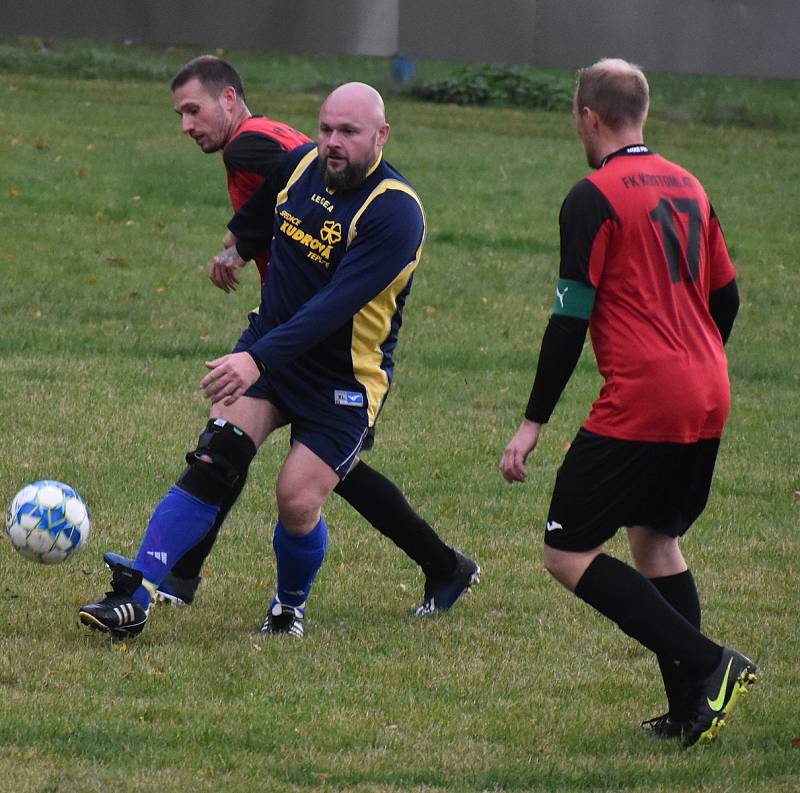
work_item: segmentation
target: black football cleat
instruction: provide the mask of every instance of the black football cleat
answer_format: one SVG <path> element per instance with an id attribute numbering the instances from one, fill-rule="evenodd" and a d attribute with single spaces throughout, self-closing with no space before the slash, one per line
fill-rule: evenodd
<path id="1" fill-rule="evenodd" d="M 700 742 L 712 741 L 726 724 L 726 720 L 737 703 L 748 691 L 749 686 L 757 682 L 759 678 L 759 671 L 754 662 L 732 648 L 724 647 L 721 661 L 715 670 L 697 686 L 692 707 L 693 714 L 684 725 L 682 734 L 684 746 L 688 747 Z"/>
<path id="2" fill-rule="evenodd" d="M 414 615 L 421 616 L 446 611 L 452 608 L 462 595 L 469 591 L 471 586 L 479 582 L 481 570 L 478 564 L 467 556 L 453 549 L 456 559 L 456 567 L 448 577 L 440 578 L 426 577 L 423 601 L 415 610 Z"/>
<path id="3" fill-rule="evenodd" d="M 116 640 L 122 640 L 136 636 L 142 632 L 148 619 L 148 612 L 131 597 L 142 582 L 141 572 L 119 565 L 113 565 L 112 570 L 112 587 L 102 600 L 83 606 L 79 612 L 79 618 L 82 623 L 93 629 L 108 633 Z"/>

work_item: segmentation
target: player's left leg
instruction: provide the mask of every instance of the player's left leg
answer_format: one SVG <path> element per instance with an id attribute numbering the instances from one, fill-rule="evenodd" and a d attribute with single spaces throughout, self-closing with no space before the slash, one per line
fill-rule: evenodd
<path id="1" fill-rule="evenodd" d="M 302 637 L 305 605 L 315 578 L 324 560 L 327 548 L 328 528 L 321 513 L 322 505 L 339 480 L 339 476 L 333 468 L 301 442 L 295 440 L 279 475 L 276 486 L 276 493 L 279 517 L 274 530 L 273 543 L 276 559 L 277 578 L 276 591 L 261 629 L 262 633 L 274 634 L 281 633 Z"/>
<path id="2" fill-rule="evenodd" d="M 342 497 L 376 529 L 390 540 L 420 566 L 425 576 L 425 588 L 422 604 L 414 610 L 419 615 L 449 610 L 462 595 L 479 580 L 480 568 L 474 560 L 444 543 L 433 528 L 416 512 L 398 486 L 384 475 L 360 459 L 333 491 Z"/>
<path id="3" fill-rule="evenodd" d="M 701 623 L 701 608 L 699 595 L 693 576 L 687 565 L 678 543 L 678 538 L 659 533 L 648 527 L 637 526 L 628 528 L 628 538 L 636 568 L 649 579 L 665 600 L 699 630 Z M 683 726 L 690 718 L 690 680 L 682 671 L 679 662 L 670 657 L 659 655 L 657 659 L 667 698 L 668 707 L 665 713 L 642 722 L 643 729 L 651 736 L 657 738 L 680 737 Z"/>

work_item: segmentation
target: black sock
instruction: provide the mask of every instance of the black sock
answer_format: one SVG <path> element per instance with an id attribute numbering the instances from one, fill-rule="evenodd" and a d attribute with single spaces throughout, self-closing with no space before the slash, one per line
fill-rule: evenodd
<path id="1" fill-rule="evenodd" d="M 215 542 L 220 528 L 240 494 L 246 481 L 246 474 L 236 482 L 221 505 L 216 519 L 210 530 L 200 542 L 184 554 L 173 567 L 171 572 L 175 577 L 183 579 L 192 579 L 199 576 L 203 565 Z"/>
<path id="2" fill-rule="evenodd" d="M 437 578 L 449 575 L 455 569 L 455 557 L 452 549 L 443 543 L 431 526 L 415 512 L 397 485 L 361 460 L 338 486 L 333 490 L 348 502 L 375 528 L 394 543 L 421 567 L 426 576 Z"/>
<path id="3" fill-rule="evenodd" d="M 652 583 L 668 603 L 699 631 L 701 623 L 701 606 L 698 592 L 691 572 L 687 570 L 678 574 L 650 579 Z M 683 672 L 679 663 L 675 659 L 662 655 L 657 656 L 667 698 L 669 714 L 674 720 L 683 721 L 689 717 L 689 705 L 688 701 L 690 681 Z"/>
<path id="4" fill-rule="evenodd" d="M 706 637 L 664 599 L 653 584 L 632 567 L 610 556 L 601 553 L 593 560 L 577 584 L 575 594 L 618 625 L 625 633 L 658 655 L 677 659 L 691 679 L 702 679 L 711 673 L 720 661 L 722 648 Z"/>

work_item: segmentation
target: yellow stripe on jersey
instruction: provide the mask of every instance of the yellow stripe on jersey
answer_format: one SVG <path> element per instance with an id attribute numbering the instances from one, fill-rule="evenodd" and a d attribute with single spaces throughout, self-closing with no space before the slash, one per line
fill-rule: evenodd
<path id="1" fill-rule="evenodd" d="M 411 196 L 417 203 L 423 218 L 423 244 L 424 242 L 426 226 L 425 214 L 420 200 L 415 191 L 408 185 L 401 181 L 393 179 L 385 179 L 379 183 L 365 201 L 353 218 L 348 231 L 347 244 L 348 248 L 357 234 L 357 224 L 360 218 L 371 202 L 376 198 L 389 190 L 398 190 Z M 421 247 L 415 260 L 419 260 L 421 252 Z"/>
<path id="2" fill-rule="evenodd" d="M 422 239 L 413 259 L 380 294 L 375 297 L 354 316 L 351 352 L 355 377 L 366 389 L 368 397 L 368 414 L 369 426 L 373 425 L 388 390 L 388 376 L 381 366 L 383 355 L 380 346 L 388 336 L 392 320 L 395 314 L 397 297 L 407 285 L 421 257 L 425 239 L 426 227 L 424 211 L 420 199 L 412 188 L 401 180 L 387 179 L 380 182 L 367 198 L 353 218 L 348 231 L 347 246 L 351 244 L 357 234 L 357 223 L 366 209 L 373 200 L 389 190 L 399 190 L 411 196 L 419 206 L 423 221 L 423 232 Z"/>
<path id="3" fill-rule="evenodd" d="M 299 162 L 284 187 L 277 196 L 276 206 L 286 202 L 289 190 L 292 186 L 302 175 L 308 167 L 318 156 L 318 149 L 315 147 L 310 150 Z"/>
<path id="4" fill-rule="evenodd" d="M 395 314 L 397 297 L 407 285 L 419 261 L 422 249 L 421 244 L 413 259 L 381 293 L 374 298 L 354 316 L 351 351 L 355 378 L 363 385 L 367 392 L 368 400 L 368 418 L 369 426 L 373 426 L 389 387 L 387 374 L 381 367 L 383 353 L 380 347 L 389 334 L 392 320 Z"/>

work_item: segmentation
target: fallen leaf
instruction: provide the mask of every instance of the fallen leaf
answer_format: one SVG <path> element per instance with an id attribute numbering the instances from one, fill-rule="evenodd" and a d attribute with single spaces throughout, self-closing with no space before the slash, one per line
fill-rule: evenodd
<path id="1" fill-rule="evenodd" d="M 17 187 L 13 186 L 9 188 L 9 195 L 12 197 L 19 196 L 20 192 Z"/>
<path id="2" fill-rule="evenodd" d="M 81 167 L 78 171 L 78 175 L 81 179 L 82 178 L 87 176 L 87 172 L 85 168 Z"/>
<path id="3" fill-rule="evenodd" d="M 796 737 L 790 740 L 791 745 L 797 748 L 800 748 L 800 737 Z"/>

